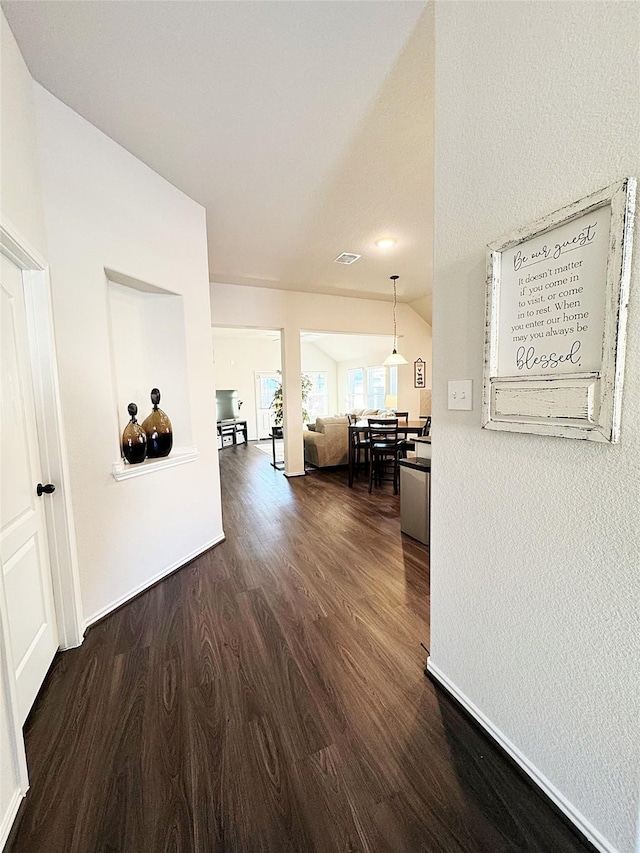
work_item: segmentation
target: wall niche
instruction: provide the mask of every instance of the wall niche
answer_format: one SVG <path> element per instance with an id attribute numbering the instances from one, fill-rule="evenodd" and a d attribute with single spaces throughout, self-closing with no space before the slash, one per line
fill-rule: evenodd
<path id="1" fill-rule="evenodd" d="M 196 459 L 197 449 L 193 448 L 183 300 L 181 295 L 106 268 L 112 368 L 114 383 L 114 402 L 117 412 L 118 432 L 115 453 L 120 461 L 114 463 L 112 472 L 116 481 Z M 127 407 L 130 402 L 138 404 L 138 420 L 141 424 L 151 410 L 150 392 L 153 387 L 159 388 L 162 394 L 160 405 L 172 421 L 174 445 L 170 455 L 162 459 L 152 459 L 136 465 L 129 465 L 121 457 L 120 444 L 122 433 L 129 419 Z"/>

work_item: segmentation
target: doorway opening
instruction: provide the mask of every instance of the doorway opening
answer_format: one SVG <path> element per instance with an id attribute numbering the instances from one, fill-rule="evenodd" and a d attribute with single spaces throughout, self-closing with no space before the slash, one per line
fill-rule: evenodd
<path id="1" fill-rule="evenodd" d="M 240 327 L 212 327 L 215 389 L 236 393 L 237 397 L 238 418 L 247 423 L 247 441 L 255 441 L 267 439 L 274 422 L 273 396 L 281 383 L 281 330 Z"/>

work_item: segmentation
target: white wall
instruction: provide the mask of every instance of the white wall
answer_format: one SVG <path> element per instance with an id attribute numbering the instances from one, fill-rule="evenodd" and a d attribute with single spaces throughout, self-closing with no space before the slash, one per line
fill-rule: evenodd
<path id="1" fill-rule="evenodd" d="M 39 86 L 35 86 L 45 206 L 62 401 L 69 438 L 69 459 L 83 607 L 86 620 L 91 622 L 157 578 L 222 538 L 222 528 L 213 389 L 205 221 L 204 210 Z M 192 440 L 200 452 L 195 462 L 117 483 L 111 476 L 112 464 L 120 459 L 120 430 L 111 357 L 106 268 L 182 296 L 185 324 Z M 136 401 L 143 418 L 151 407 L 148 399 Z M 167 335 L 158 328 L 157 347 L 168 347 Z M 161 407 L 172 417 L 172 399 L 163 397 Z M 181 447 L 186 437 L 174 433 L 174 444 Z"/>
<path id="2" fill-rule="evenodd" d="M 275 372 L 281 369 L 281 350 L 279 336 L 274 332 L 274 340 L 259 339 L 244 337 L 218 337 L 214 328 L 213 331 L 215 388 L 238 390 L 238 397 L 243 403 L 240 416 L 247 421 L 249 440 L 265 436 L 257 434 L 256 395 L 255 372 Z M 330 413 L 336 412 L 336 362 L 311 343 L 301 343 L 301 361 L 302 371 L 327 371 Z"/>
<path id="3" fill-rule="evenodd" d="M 34 99 L 31 77 L 3 13 L 0 10 L 1 47 L 0 56 L 2 79 L 2 96 L 0 100 L 2 139 L 1 177 L 2 183 L 2 213 L 41 255 L 46 256 L 45 232 L 37 144 Z"/>
<path id="4" fill-rule="evenodd" d="M 486 243 L 621 178 L 640 173 L 640 101 L 638 96 L 640 5 L 630 3 L 441 2 L 436 4 L 436 98 L 434 358 L 435 363 L 431 573 L 432 664 L 475 706 L 556 789 L 603 850 L 636 851 L 639 788 L 640 616 L 640 429 L 640 235 L 636 228 L 621 440 L 617 446 L 480 429 Z M 471 413 L 447 411 L 446 380 L 473 378 L 475 407 Z"/>

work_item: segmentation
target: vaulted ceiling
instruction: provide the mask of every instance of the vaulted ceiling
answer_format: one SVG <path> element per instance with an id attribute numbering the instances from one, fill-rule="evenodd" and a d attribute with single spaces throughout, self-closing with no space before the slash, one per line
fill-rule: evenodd
<path id="1" fill-rule="evenodd" d="M 207 209 L 210 275 L 212 281 L 384 299 L 391 298 L 390 274 L 399 274 L 398 296 L 429 319 L 432 257 L 433 131 L 433 86 L 431 14 L 424 2 L 349 0 L 305 2 L 192 2 L 81 0 L 10 0 L 1 4 L 34 79 L 73 109 Z M 332 262 L 343 251 L 363 256 L 350 267 Z M 374 242 L 389 235 L 397 241 L 390 250 L 380 250 Z"/>

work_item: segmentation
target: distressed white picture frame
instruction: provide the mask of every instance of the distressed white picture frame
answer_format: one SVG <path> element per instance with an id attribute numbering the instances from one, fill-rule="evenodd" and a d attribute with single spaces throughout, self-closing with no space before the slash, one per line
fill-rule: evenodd
<path id="1" fill-rule="evenodd" d="M 629 294 L 636 185 L 636 178 L 626 178 L 487 245 L 487 280 L 482 427 L 486 429 L 520 432 L 613 443 L 619 442 L 624 366 L 626 318 Z M 526 248 L 527 243 L 543 235 L 549 235 L 548 245 L 553 246 L 553 232 L 581 217 L 604 208 L 610 208 L 603 213 L 610 214 L 608 241 L 606 245 L 606 273 L 590 286 L 589 298 L 593 298 L 593 287 L 602 287 L 604 300 L 601 345 L 592 346 L 589 370 L 570 372 L 572 364 L 569 360 L 559 369 L 544 372 L 538 367 L 535 375 L 526 375 L 514 367 L 513 375 L 506 375 L 503 358 L 499 369 L 498 354 L 505 331 L 500 316 L 503 254 L 516 247 Z"/>

